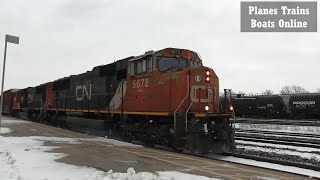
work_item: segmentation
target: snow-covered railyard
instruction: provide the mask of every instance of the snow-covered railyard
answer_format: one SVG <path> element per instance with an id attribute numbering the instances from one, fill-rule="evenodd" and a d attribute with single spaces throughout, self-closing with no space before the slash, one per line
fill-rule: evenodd
<path id="1" fill-rule="evenodd" d="M 276 140 L 281 140 L 285 143 L 281 144 L 271 143 L 265 143 L 250 141 L 236 140 L 237 153 L 278 160 L 309 165 L 320 167 L 320 148 L 313 148 L 295 145 L 286 145 L 285 142 L 296 142 L 300 141 L 308 145 L 312 145 L 317 146 L 320 142 L 319 136 L 320 134 L 320 127 L 316 126 L 307 126 L 285 125 L 263 124 L 236 123 L 236 128 L 240 130 L 240 132 L 236 134 L 240 136 L 244 136 L 260 138 L 265 138 L 267 139 L 272 138 Z M 290 134 L 291 133 L 294 135 L 290 136 Z M 269 132 L 264 134 L 263 132 Z M 289 135 L 285 135 L 287 132 Z"/>
<path id="2" fill-rule="evenodd" d="M 226 157 L 222 157 L 237 163 L 231 163 L 224 161 L 208 159 L 154 149 L 146 148 L 142 146 L 123 142 L 107 138 L 97 137 L 53 127 L 47 125 L 18 120 L 11 118 L 2 122 L 5 127 L 1 128 L 0 141 L 0 180 L 43 180 L 47 179 L 60 180 L 72 179 L 83 180 L 133 179 L 244 179 L 302 179 L 306 177 L 298 175 L 238 164 L 248 160 Z M 316 175 L 308 173 L 307 176 L 317 177 Z M 270 165 L 259 162 L 258 164 Z"/>

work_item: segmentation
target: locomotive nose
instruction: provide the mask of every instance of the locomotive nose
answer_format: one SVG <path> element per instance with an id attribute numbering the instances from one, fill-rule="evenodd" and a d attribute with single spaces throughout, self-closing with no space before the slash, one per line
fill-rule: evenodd
<path id="1" fill-rule="evenodd" d="M 191 78 L 193 79 L 192 83 L 196 85 L 209 86 L 211 85 L 213 81 L 212 81 L 215 75 L 215 74 L 211 69 L 207 68 L 195 68 L 190 70 Z"/>
<path id="2" fill-rule="evenodd" d="M 190 92 L 190 96 L 192 104 L 191 109 L 192 111 L 201 112 L 213 112 L 217 111 L 216 106 L 219 100 L 213 101 L 218 98 L 214 97 L 219 94 L 218 91 L 218 81 L 217 77 L 212 69 L 204 67 L 198 67 L 190 70 L 191 79 L 190 84 L 191 91 Z"/>

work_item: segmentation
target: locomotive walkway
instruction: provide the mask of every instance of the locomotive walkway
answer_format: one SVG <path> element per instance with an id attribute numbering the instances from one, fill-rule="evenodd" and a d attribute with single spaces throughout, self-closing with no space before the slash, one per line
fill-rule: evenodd
<path id="1" fill-rule="evenodd" d="M 57 161 L 78 166 L 84 166 L 93 167 L 107 172 L 111 169 L 118 172 L 125 172 L 129 167 L 133 167 L 137 172 L 177 171 L 215 178 L 228 179 L 304 179 L 307 177 L 277 171 L 239 164 L 217 160 L 203 158 L 190 155 L 182 154 L 156 149 L 122 143 L 112 143 L 114 140 L 107 140 L 107 138 L 99 138 L 89 135 L 42 124 L 29 122 L 20 124 L 10 123 L 2 124 L 14 131 L 0 136 L 15 137 L 41 136 L 48 137 L 73 138 L 80 143 L 68 143 L 63 141 L 59 142 L 49 140 L 45 142 L 46 146 L 58 147 L 49 152 L 68 154 Z M 106 139 L 106 141 L 101 140 Z"/>

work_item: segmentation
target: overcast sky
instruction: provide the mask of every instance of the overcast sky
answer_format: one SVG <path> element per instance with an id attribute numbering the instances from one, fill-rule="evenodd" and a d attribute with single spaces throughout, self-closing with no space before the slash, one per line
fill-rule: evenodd
<path id="1" fill-rule="evenodd" d="M 20 45 L 9 44 L 7 58 L 5 89 L 14 88 L 24 88 L 30 86 L 34 86 L 63 77 L 84 72 L 102 64 L 107 64 L 115 60 L 134 55 L 139 55 L 149 50 L 157 50 L 169 47 L 186 48 L 197 52 L 201 55 L 204 65 L 213 68 L 220 79 L 220 88 L 230 88 L 238 91 L 259 93 L 269 88 L 278 93 L 283 85 L 300 85 L 313 92 L 320 87 L 320 33 L 240 33 L 240 0 L 225 0 L 221 1 L 211 0 L 27 0 L 0 0 L 0 64 L 2 70 L 2 64 L 5 34 L 20 36 Z"/>

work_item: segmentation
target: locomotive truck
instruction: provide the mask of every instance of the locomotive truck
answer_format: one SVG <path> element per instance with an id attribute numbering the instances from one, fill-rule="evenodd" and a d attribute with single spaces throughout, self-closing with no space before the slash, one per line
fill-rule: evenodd
<path id="1" fill-rule="evenodd" d="M 200 56 L 195 52 L 185 49 L 168 48 L 157 51 L 150 51 L 138 56 L 133 56 L 105 65 L 98 66 L 84 73 L 63 78 L 34 87 L 29 87 L 16 92 L 13 100 L 12 113 L 18 116 L 37 121 L 45 121 L 67 127 L 78 126 L 85 128 L 91 127 L 104 129 L 109 133 L 118 133 L 127 141 L 135 140 L 142 141 L 151 146 L 158 144 L 169 146 L 178 150 L 188 150 L 199 153 L 232 151 L 235 147 L 234 134 L 234 127 L 231 120 L 233 109 L 231 102 L 231 90 L 225 89 L 225 108 L 221 108 L 219 94 L 219 79 L 212 68 L 204 66 Z"/>

